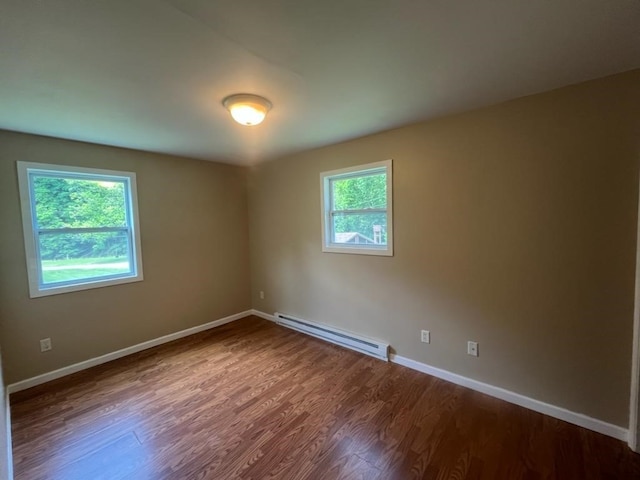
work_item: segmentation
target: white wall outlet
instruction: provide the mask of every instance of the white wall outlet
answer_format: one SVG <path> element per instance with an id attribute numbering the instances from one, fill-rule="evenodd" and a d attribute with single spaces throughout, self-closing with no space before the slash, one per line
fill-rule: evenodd
<path id="1" fill-rule="evenodd" d="M 421 342 L 426 343 L 430 343 L 430 332 L 427 330 L 421 330 Z"/>
<path id="2" fill-rule="evenodd" d="M 44 352 L 52 350 L 52 345 L 51 340 L 50 338 L 40 339 L 40 348 L 41 352 Z"/>
<path id="3" fill-rule="evenodd" d="M 478 357 L 479 353 L 478 352 L 478 343 L 473 341 L 468 341 L 467 351 L 468 355 Z"/>
<path id="4" fill-rule="evenodd" d="M 259 293 L 260 299 L 264 300 L 265 299 L 265 295 L 264 291 L 260 291 Z"/>

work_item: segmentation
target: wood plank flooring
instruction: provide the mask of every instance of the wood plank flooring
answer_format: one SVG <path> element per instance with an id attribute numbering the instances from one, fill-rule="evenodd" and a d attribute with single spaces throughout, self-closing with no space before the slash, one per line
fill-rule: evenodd
<path id="1" fill-rule="evenodd" d="M 624 443 L 411 370 L 364 356 L 253 317 L 248 318 L 155 348 L 12 395 L 11 400 L 16 480 L 215 479 L 352 479 L 375 480 L 444 479 L 640 479 L 640 455 L 632 453 Z"/>

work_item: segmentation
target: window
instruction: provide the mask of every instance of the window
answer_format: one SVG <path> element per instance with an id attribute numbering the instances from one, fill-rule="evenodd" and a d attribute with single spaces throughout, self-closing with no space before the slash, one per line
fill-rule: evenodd
<path id="1" fill-rule="evenodd" d="M 366 254 L 389 256 L 393 256 L 392 187 L 392 160 L 380 162 L 344 169 L 321 173 L 323 252 Z"/>
<path id="2" fill-rule="evenodd" d="M 17 162 L 30 297 L 36 297 L 143 280 L 137 207 L 136 180 L 135 173 L 23 162 Z"/>

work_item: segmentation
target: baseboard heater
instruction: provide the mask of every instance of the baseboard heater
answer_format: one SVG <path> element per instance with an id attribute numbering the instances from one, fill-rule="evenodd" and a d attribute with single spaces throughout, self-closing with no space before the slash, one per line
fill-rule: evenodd
<path id="1" fill-rule="evenodd" d="M 347 332 L 339 330 L 333 327 L 301 319 L 288 315 L 275 312 L 276 323 L 298 331 L 359 352 L 387 361 L 388 361 L 388 355 L 389 345 L 379 341 L 363 337 Z"/>

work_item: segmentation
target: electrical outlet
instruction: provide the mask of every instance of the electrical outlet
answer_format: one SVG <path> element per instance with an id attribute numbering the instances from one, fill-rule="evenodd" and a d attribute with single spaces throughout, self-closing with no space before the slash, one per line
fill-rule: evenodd
<path id="1" fill-rule="evenodd" d="M 430 343 L 430 332 L 427 330 L 421 330 L 421 342 L 426 343 Z"/>
<path id="2" fill-rule="evenodd" d="M 478 357 L 479 353 L 478 352 L 478 343 L 473 341 L 468 341 L 467 354 L 473 356 Z"/>
<path id="3" fill-rule="evenodd" d="M 41 352 L 44 352 L 52 350 L 52 345 L 51 340 L 50 338 L 40 339 L 40 348 Z"/>
<path id="4" fill-rule="evenodd" d="M 260 299 L 264 300 L 265 299 L 265 295 L 264 291 L 260 291 L 260 294 L 259 292 Z"/>

